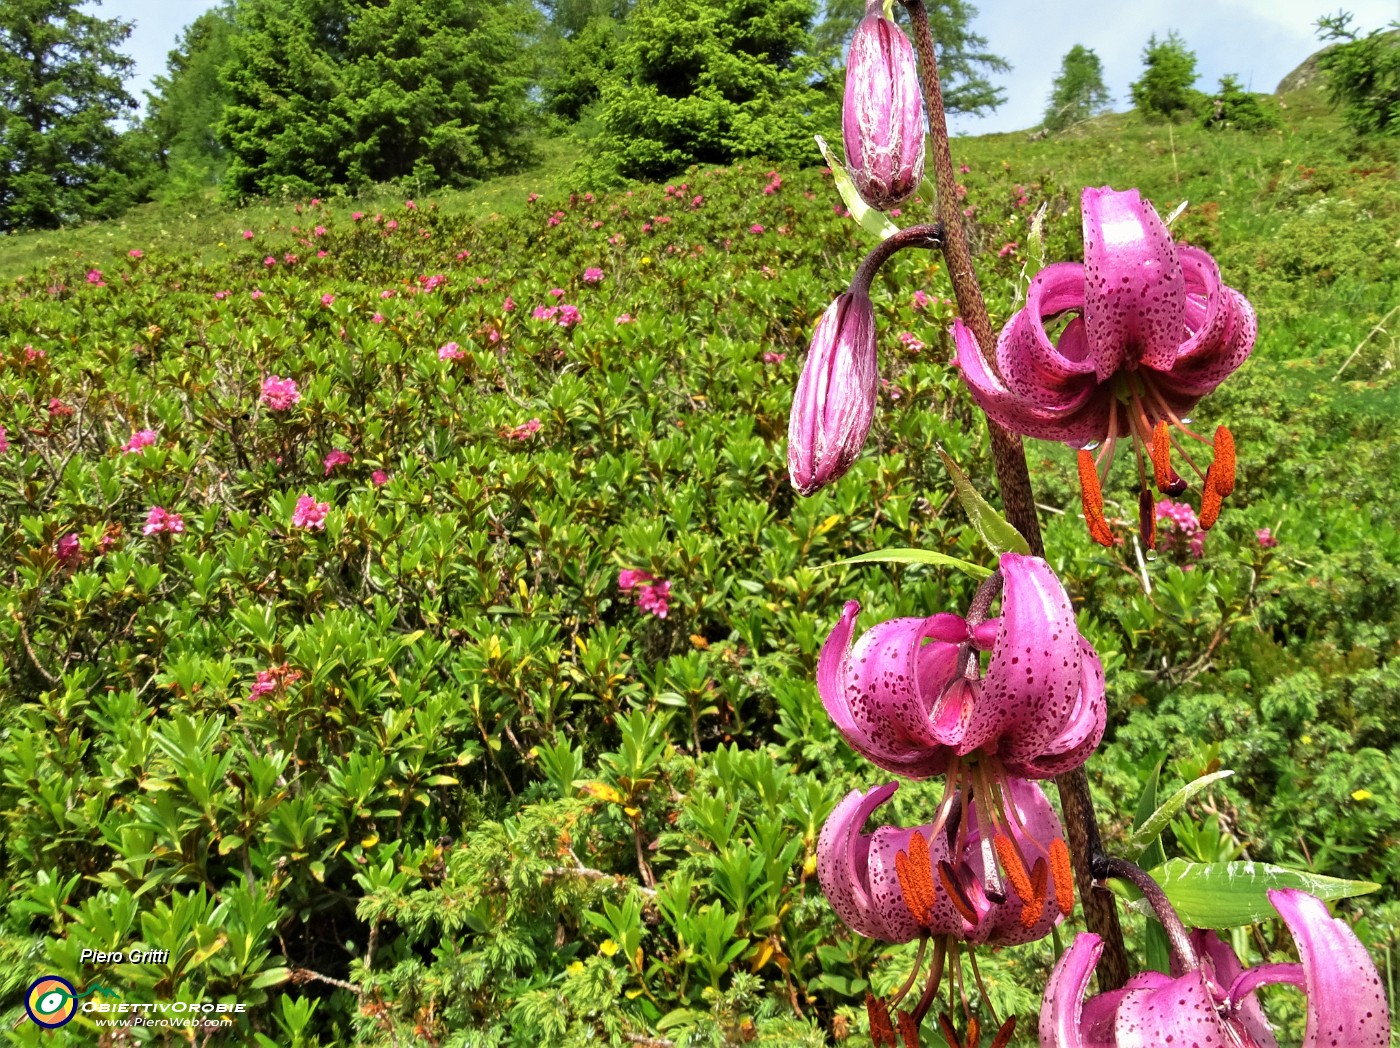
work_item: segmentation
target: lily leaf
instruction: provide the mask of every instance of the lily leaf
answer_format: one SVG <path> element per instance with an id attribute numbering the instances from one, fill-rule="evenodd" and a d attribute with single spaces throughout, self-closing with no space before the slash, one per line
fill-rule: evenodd
<path id="1" fill-rule="evenodd" d="M 874 562 L 935 564 L 955 568 L 977 578 L 984 578 L 992 574 L 992 569 L 967 561 L 932 551 L 914 548 L 890 548 L 870 552 L 822 565 L 822 567 Z"/>
<path id="2" fill-rule="evenodd" d="M 1011 552 L 1029 555 L 1030 549 L 1025 538 L 974 489 L 969 479 L 940 445 L 937 452 L 952 477 L 956 492 L 970 520 L 983 539 L 996 555 Z"/>
<path id="3" fill-rule="evenodd" d="M 1230 770 L 1224 770 L 1201 776 L 1177 790 L 1143 822 L 1134 831 L 1130 844 L 1139 856 L 1151 864 L 1155 858 L 1143 854 L 1157 841 L 1163 829 L 1191 797 L 1218 781 L 1235 774 Z"/>
<path id="4" fill-rule="evenodd" d="M 1340 879 L 1264 863 L 1243 861 L 1202 864 L 1175 858 L 1150 871 L 1187 927 L 1220 929 L 1239 927 L 1278 917 L 1267 897 L 1267 890 L 1286 888 L 1299 889 L 1324 900 L 1347 898 L 1378 891 L 1381 885 L 1372 882 Z M 1131 905 L 1142 913 L 1151 911 L 1136 889 L 1115 879 L 1108 882 L 1118 894 L 1134 900 Z"/>
<path id="5" fill-rule="evenodd" d="M 846 207 L 862 228 L 878 240 L 882 240 L 899 231 L 898 227 L 882 213 L 872 208 L 861 199 L 844 165 L 836 159 L 822 136 L 816 135 L 815 140 L 822 155 L 832 172 L 834 181 Z"/>

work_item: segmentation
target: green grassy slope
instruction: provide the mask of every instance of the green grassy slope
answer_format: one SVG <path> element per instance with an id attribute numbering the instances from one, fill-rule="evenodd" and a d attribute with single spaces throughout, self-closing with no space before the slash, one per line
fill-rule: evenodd
<path id="1" fill-rule="evenodd" d="M 898 986 L 914 954 L 850 935 L 817 890 L 814 851 L 822 820 L 845 791 L 879 782 L 833 731 L 812 686 L 817 652 L 846 600 L 862 601 L 862 622 L 966 607 L 972 581 L 944 569 L 826 566 L 872 548 L 919 545 L 989 563 L 932 451 L 940 443 L 992 493 L 985 433 L 949 362 L 950 289 L 935 258 L 902 254 L 876 281 L 883 389 L 870 448 L 844 480 L 807 501 L 791 495 L 784 460 L 787 408 L 813 324 L 865 251 L 827 175 L 751 164 L 597 196 L 560 191 L 568 149 L 554 146 L 539 171 L 407 205 L 400 195 L 133 212 L 124 222 L 0 241 L 0 685 L 0 957 L 6 1012 L 39 974 L 119 986 L 125 1001 L 201 999 L 247 1003 L 227 1044 L 528 1045 L 866 1042 L 861 995 Z M 1105 552 L 1084 534 L 1068 448 L 1028 445 L 1051 554 L 1109 671 L 1110 734 L 1089 766 L 1110 844 L 1123 848 L 1141 786 L 1161 761 L 1163 791 L 1219 765 L 1237 774 L 1190 807 L 1165 840 L 1168 854 L 1203 861 L 1246 855 L 1382 885 L 1343 907 L 1387 974 L 1400 932 L 1400 668 L 1400 538 L 1392 510 L 1400 467 L 1400 211 L 1394 151 L 1358 147 L 1311 96 L 1288 98 L 1283 131 L 1253 137 L 1104 117 L 1059 140 L 1004 134 L 955 143 L 993 318 L 1009 316 L 1029 266 L 1028 217 L 1045 203 L 1047 259 L 1079 258 L 1078 188 L 1139 185 L 1164 214 L 1189 199 L 1175 233 L 1210 250 L 1261 318 L 1254 357 L 1197 411 L 1200 426 L 1231 425 L 1240 451 L 1240 482 L 1199 561 L 1183 551 L 1138 562 L 1131 543 Z M 1018 1013 L 1027 1045 L 1052 952 L 1050 941 L 980 957 L 998 1014 Z M 171 953 L 163 965 L 88 964 L 79 952 L 139 943 Z M 625 569 L 671 583 L 664 618 L 617 585 Z M 909 784 L 888 808 L 891 821 L 926 820 L 938 787 Z M 1106 489 L 1111 516 L 1136 519 L 1136 487 L 1125 457 Z M 1288 934 L 1268 923 L 1240 940 L 1254 959 L 1287 957 Z M 1268 1005 L 1296 1033 L 1300 998 L 1279 992 Z M 296 404 L 261 395 L 272 378 L 297 382 Z M 27 1045 L 46 1037 L 26 1022 L 5 1035 Z M 85 1014 L 74 1037 L 100 1036 Z"/>

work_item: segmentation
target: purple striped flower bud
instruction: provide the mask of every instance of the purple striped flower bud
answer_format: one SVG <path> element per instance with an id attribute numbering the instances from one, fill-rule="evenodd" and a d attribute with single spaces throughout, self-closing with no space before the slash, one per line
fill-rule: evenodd
<path id="1" fill-rule="evenodd" d="M 866 293 L 852 290 L 835 299 L 818 322 L 794 397 L 790 418 L 788 457 L 791 482 L 804 497 L 841 477 L 861 453 L 872 422 L 877 398 L 876 329 L 872 303 Z"/>
<path id="2" fill-rule="evenodd" d="M 910 41 L 894 22 L 879 14 L 879 0 L 868 3 L 867 16 L 858 24 L 849 52 L 843 112 L 843 135 L 847 166 L 861 198 L 872 207 L 882 211 L 906 201 L 922 183 L 925 159 L 923 114 L 915 57 Z"/>

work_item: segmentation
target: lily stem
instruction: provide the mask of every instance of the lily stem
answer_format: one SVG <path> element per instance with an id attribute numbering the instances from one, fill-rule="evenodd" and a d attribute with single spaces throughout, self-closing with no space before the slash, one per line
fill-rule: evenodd
<path id="1" fill-rule="evenodd" d="M 943 228 L 942 246 L 960 315 L 969 328 L 992 373 L 999 375 L 994 356 L 995 336 L 976 274 L 958 200 L 935 48 L 924 0 L 900 0 L 910 15 L 924 99 L 931 134 L 938 217 Z M 1077 887 L 1088 927 L 1102 939 L 1105 948 L 1097 970 L 1101 991 L 1121 988 L 1128 980 L 1129 970 L 1116 904 L 1109 892 L 1094 889 L 1093 862 L 1104 854 L 1086 772 L 1082 766 L 1057 778 Z M 994 465 L 1007 519 L 1023 535 L 1033 555 L 1043 557 L 1045 552 L 1022 440 L 988 417 Z"/>
<path id="2" fill-rule="evenodd" d="M 943 246 L 943 223 L 934 223 L 907 227 L 892 234 L 871 250 L 856 270 L 848 290 L 868 295 L 873 280 L 879 268 L 897 251 L 913 247 L 936 249 Z"/>
<path id="3" fill-rule="evenodd" d="M 1148 873 L 1130 861 L 1106 856 L 1099 856 L 1095 863 L 1095 874 L 1102 879 L 1112 877 L 1127 881 L 1142 891 L 1166 932 L 1176 962 L 1181 965 L 1184 971 L 1192 971 L 1199 967 L 1199 959 L 1181 920 L 1160 886 Z"/>

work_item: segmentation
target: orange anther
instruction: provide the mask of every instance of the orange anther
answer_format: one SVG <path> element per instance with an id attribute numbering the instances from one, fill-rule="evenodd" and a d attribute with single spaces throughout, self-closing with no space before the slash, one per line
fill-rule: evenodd
<path id="1" fill-rule="evenodd" d="M 962 1048 L 961 1040 L 959 1038 L 950 1017 L 945 1013 L 939 1015 L 939 1024 L 940 1030 L 949 1048 Z"/>
<path id="2" fill-rule="evenodd" d="M 1153 430 L 1150 454 L 1154 472 L 1154 479 L 1159 491 L 1166 493 L 1172 486 L 1172 469 L 1170 463 L 1170 451 L 1171 445 L 1169 429 L 1166 420 L 1159 420 Z"/>
<path id="3" fill-rule="evenodd" d="M 920 1048 L 919 1024 L 910 1012 L 902 1011 L 898 1015 L 899 1031 L 905 1048 Z"/>
<path id="4" fill-rule="evenodd" d="M 1201 508 L 1198 519 L 1200 526 L 1203 530 L 1208 530 L 1217 522 L 1222 505 L 1224 494 L 1218 487 L 1216 461 L 1207 470 L 1202 499 Z"/>
<path id="5" fill-rule="evenodd" d="M 1073 909 L 1074 901 L 1074 889 L 1073 876 L 1068 849 L 1064 839 L 1056 838 L 1051 842 L 1049 851 L 1051 874 L 1057 904 L 1062 914 L 1069 916 Z"/>
<path id="6" fill-rule="evenodd" d="M 867 991 L 866 1002 L 871 1041 L 876 1048 L 898 1048 L 886 1003 Z"/>
<path id="7" fill-rule="evenodd" d="M 1222 425 L 1217 428 L 1214 438 L 1214 459 L 1211 471 L 1214 475 L 1216 488 L 1222 497 L 1227 497 L 1233 492 L 1235 484 L 1236 460 L 1233 437 L 1227 427 Z"/>
<path id="8" fill-rule="evenodd" d="M 1032 890 L 1031 898 L 1024 902 L 1020 919 L 1023 928 L 1032 929 L 1041 916 L 1046 899 L 1047 884 L 1049 871 L 1044 859 L 1037 859 L 1031 873 Z"/>
<path id="9" fill-rule="evenodd" d="M 991 1048 L 1006 1048 L 1015 1032 L 1016 1020 L 1015 1015 L 1011 1015 L 1001 1027 L 992 1043 Z"/>
<path id="10" fill-rule="evenodd" d="M 994 839 L 994 845 L 1003 870 L 1010 881 L 1013 889 L 1022 901 L 1029 901 L 1032 894 L 1031 882 L 1021 858 L 1012 842 L 1006 835 L 998 833 Z"/>
<path id="11" fill-rule="evenodd" d="M 895 859 L 896 872 L 903 898 L 912 916 L 921 924 L 927 924 L 936 900 L 929 847 L 921 832 L 915 831 L 911 836 L 907 852 L 903 851 L 897 853 Z"/>
<path id="12" fill-rule="evenodd" d="M 965 1042 L 968 1048 L 977 1048 L 980 1044 L 980 1025 L 976 1017 L 971 1017 L 966 1030 Z"/>
<path id="13" fill-rule="evenodd" d="M 1103 500 L 1096 467 L 1093 457 L 1087 450 L 1081 450 L 1078 455 L 1078 467 L 1084 516 L 1091 535 L 1101 545 L 1111 548 L 1114 546 L 1113 535 L 1104 515 Z"/>

